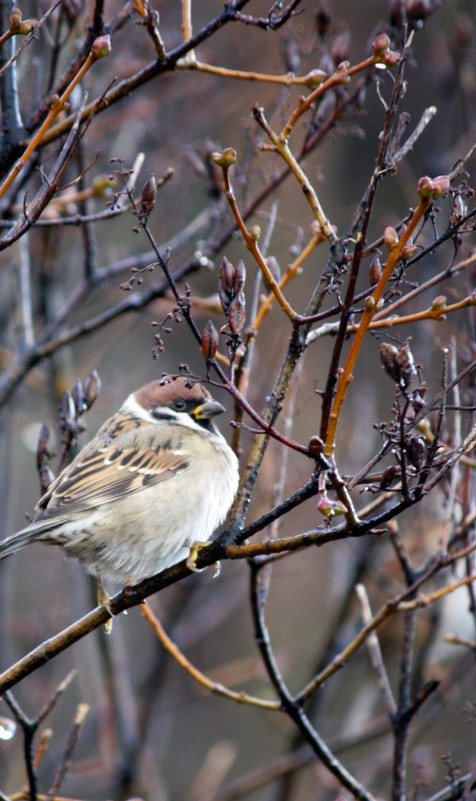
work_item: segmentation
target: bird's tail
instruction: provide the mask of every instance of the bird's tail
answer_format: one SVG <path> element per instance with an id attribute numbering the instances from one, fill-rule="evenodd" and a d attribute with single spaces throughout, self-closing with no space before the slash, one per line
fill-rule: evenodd
<path id="1" fill-rule="evenodd" d="M 30 524 L 9 537 L 0 542 L 0 560 L 10 555 L 20 549 L 40 538 L 43 533 L 47 530 L 51 530 L 52 526 L 50 521 L 38 521 Z"/>

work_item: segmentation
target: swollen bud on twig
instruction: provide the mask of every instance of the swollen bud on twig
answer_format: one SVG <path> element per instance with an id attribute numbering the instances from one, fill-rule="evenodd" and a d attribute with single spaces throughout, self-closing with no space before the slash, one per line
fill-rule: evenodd
<path id="1" fill-rule="evenodd" d="M 105 57 L 109 55 L 111 51 L 111 41 L 109 35 L 102 35 L 104 36 L 97 37 L 93 43 L 91 50 L 91 54 L 94 59 L 99 59 Z"/>
<path id="2" fill-rule="evenodd" d="M 219 278 L 218 291 L 224 313 L 227 314 L 232 300 L 235 294 L 234 288 L 235 276 L 235 268 L 228 259 L 224 256 L 219 272 Z"/>
<path id="3" fill-rule="evenodd" d="M 76 415 L 78 416 L 82 414 L 86 407 L 84 398 L 83 389 L 81 382 L 77 380 L 74 385 L 72 391 L 72 396 L 74 403 L 76 411 Z"/>
<path id="4" fill-rule="evenodd" d="M 210 321 L 208 321 L 202 333 L 201 340 L 201 344 L 202 352 L 207 363 L 213 360 L 216 354 L 218 346 L 219 336 L 214 324 Z"/>
<path id="5" fill-rule="evenodd" d="M 376 37 L 372 44 L 372 50 L 375 56 L 382 56 L 389 49 L 390 45 L 390 39 L 386 33 L 382 33 Z"/>
<path id="6" fill-rule="evenodd" d="M 240 260 L 237 265 L 235 269 L 235 273 L 233 283 L 233 290 L 235 294 L 239 294 L 243 289 L 245 284 L 246 276 L 246 268 L 243 260 Z"/>
<path id="7" fill-rule="evenodd" d="M 99 375 L 94 369 L 86 379 L 83 390 L 84 400 L 87 409 L 90 409 L 97 398 L 101 390 L 101 381 Z"/>
<path id="8" fill-rule="evenodd" d="M 216 164 L 224 169 L 227 169 L 236 163 L 237 159 L 237 154 L 235 150 L 231 147 L 225 149 L 222 153 L 216 152 L 212 153 L 211 156 L 212 159 Z"/>
<path id="9" fill-rule="evenodd" d="M 378 283 L 381 277 L 382 273 L 381 264 L 377 256 L 372 261 L 369 268 L 369 281 L 371 287 Z"/>
<path id="10" fill-rule="evenodd" d="M 245 322 L 245 297 L 243 293 L 239 293 L 234 299 L 230 305 L 228 316 L 229 325 L 232 334 L 239 334 L 243 329 Z"/>
<path id="11" fill-rule="evenodd" d="M 68 391 L 64 391 L 62 396 L 61 403 L 61 416 L 63 421 L 69 426 L 73 425 L 76 418 L 76 410 L 74 402 L 71 393 Z"/>
<path id="12" fill-rule="evenodd" d="M 389 226 L 385 228 L 384 235 L 384 243 L 387 248 L 390 251 L 394 250 L 397 246 L 399 241 L 398 235 L 396 231 L 393 227 Z"/>
<path id="13" fill-rule="evenodd" d="M 148 180 L 144 186 L 142 193 L 140 210 L 139 214 L 140 218 L 144 218 L 147 219 L 155 206 L 157 191 L 157 184 L 155 176 L 153 174 Z"/>
<path id="14" fill-rule="evenodd" d="M 382 343 L 380 350 L 380 357 L 385 370 L 392 379 L 403 389 L 407 388 L 416 372 L 413 356 L 407 344 L 400 349 L 387 343 Z"/>

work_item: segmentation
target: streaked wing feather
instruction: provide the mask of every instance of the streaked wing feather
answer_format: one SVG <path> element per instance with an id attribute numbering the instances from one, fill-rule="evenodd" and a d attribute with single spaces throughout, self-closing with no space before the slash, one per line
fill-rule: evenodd
<path id="1" fill-rule="evenodd" d="M 51 495 L 51 500 L 42 516 L 53 516 L 59 513 L 83 511 L 115 500 L 120 497 L 137 492 L 145 488 L 170 479 L 187 468 L 188 461 L 179 450 L 171 449 L 168 443 L 156 449 L 139 450 L 135 447 L 121 448 L 114 444 L 93 453 L 77 463 L 58 484 Z"/>

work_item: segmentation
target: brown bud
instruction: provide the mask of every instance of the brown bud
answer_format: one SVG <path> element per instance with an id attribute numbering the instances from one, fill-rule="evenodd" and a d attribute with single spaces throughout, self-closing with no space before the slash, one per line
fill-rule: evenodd
<path id="1" fill-rule="evenodd" d="M 157 192 L 157 183 L 154 175 L 152 175 L 145 184 L 142 192 L 140 212 L 140 216 L 148 217 L 152 211 L 155 205 Z"/>
<path id="2" fill-rule="evenodd" d="M 327 6 L 324 2 L 321 2 L 315 18 L 318 35 L 323 39 L 330 29 L 332 19 L 329 10 Z"/>
<path id="3" fill-rule="evenodd" d="M 47 454 L 47 448 L 50 437 L 50 429 L 46 424 L 42 424 L 38 435 L 37 448 L 37 457 L 41 457 Z"/>
<path id="4" fill-rule="evenodd" d="M 227 315 L 230 305 L 230 304 L 236 294 L 234 290 L 235 276 L 236 271 L 234 267 L 228 259 L 224 256 L 219 272 L 219 279 L 218 290 L 223 310 Z"/>
<path id="5" fill-rule="evenodd" d="M 413 391 L 412 396 L 412 406 L 414 410 L 417 414 L 424 408 L 425 404 L 424 398 L 427 392 L 427 388 L 421 385 L 419 388 Z"/>
<path id="6" fill-rule="evenodd" d="M 207 362 L 213 360 L 216 354 L 218 346 L 219 336 L 214 324 L 209 320 L 203 330 L 201 340 L 202 353 Z"/>
<path id="7" fill-rule="evenodd" d="M 386 67 L 391 68 L 397 65 L 400 59 L 400 55 L 398 52 L 391 50 L 387 50 L 383 57 L 383 63 Z"/>
<path id="8" fill-rule="evenodd" d="M 410 462 L 415 468 L 419 468 L 425 454 L 425 442 L 423 436 L 412 435 L 407 438 L 405 445 L 407 457 Z"/>
<path id="9" fill-rule="evenodd" d="M 413 355 L 407 343 L 398 351 L 397 358 L 397 364 L 399 372 L 399 384 L 405 388 L 407 388 L 416 372 Z"/>
<path id="10" fill-rule="evenodd" d="M 101 381 L 99 375 L 94 369 L 86 379 L 83 390 L 84 395 L 84 399 L 87 409 L 91 408 L 101 391 Z"/>
<path id="11" fill-rule="evenodd" d="M 245 313 L 245 298 L 243 293 L 239 293 L 234 299 L 230 305 L 228 316 L 229 324 L 232 334 L 239 334 L 244 327 L 246 314 Z"/>
<path id="12" fill-rule="evenodd" d="M 381 477 L 379 488 L 382 490 L 384 490 L 391 486 L 398 474 L 398 469 L 395 465 L 391 465 L 385 469 Z"/>
<path id="13" fill-rule="evenodd" d="M 324 446 L 324 442 L 319 436 L 315 435 L 310 440 L 308 444 L 308 452 L 311 457 L 318 457 L 322 453 Z"/>
<path id="14" fill-rule="evenodd" d="M 349 55 L 350 39 L 350 35 L 349 31 L 345 31 L 338 35 L 335 40 L 332 47 L 331 53 L 334 63 L 336 66 L 347 60 Z"/>
<path id="15" fill-rule="evenodd" d="M 62 396 L 61 403 L 61 416 L 65 423 L 70 424 L 74 423 L 76 416 L 76 410 L 74 402 L 71 393 L 68 391 L 64 391 Z"/>
<path id="16" fill-rule="evenodd" d="M 233 282 L 233 290 L 235 294 L 239 294 L 243 289 L 245 284 L 246 276 L 246 268 L 243 260 L 240 260 L 237 265 L 235 269 L 235 274 Z"/>
<path id="17" fill-rule="evenodd" d="M 388 50 L 390 46 L 390 41 L 388 35 L 385 33 L 380 33 L 375 39 L 372 44 L 372 50 L 375 56 L 380 56 L 384 54 Z"/>
<path id="18" fill-rule="evenodd" d="M 378 257 L 375 257 L 372 261 L 369 268 L 369 282 L 371 287 L 377 284 L 381 277 L 382 271 L 380 261 Z"/>
<path id="19" fill-rule="evenodd" d="M 383 342 L 380 348 L 380 358 L 384 368 L 388 375 L 397 383 L 399 383 L 399 372 L 397 359 L 398 357 L 398 348 L 388 343 Z"/>
<path id="20" fill-rule="evenodd" d="M 74 403 L 77 415 L 79 415 L 86 409 L 85 404 L 83 390 L 81 382 L 77 380 L 74 385 L 72 391 L 72 396 Z"/>

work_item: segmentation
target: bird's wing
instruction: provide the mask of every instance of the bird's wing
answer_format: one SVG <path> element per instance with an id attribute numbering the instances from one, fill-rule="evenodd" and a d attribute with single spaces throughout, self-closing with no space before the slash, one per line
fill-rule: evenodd
<path id="1" fill-rule="evenodd" d="M 181 451 L 179 438 L 174 441 L 166 438 L 158 444 L 151 444 L 147 447 L 136 438 L 128 439 L 127 444 L 122 444 L 120 440 L 113 440 L 106 446 L 92 450 L 85 449 L 50 488 L 38 506 L 41 519 L 83 511 L 114 501 L 163 481 L 169 480 L 188 467 L 189 461 Z"/>

